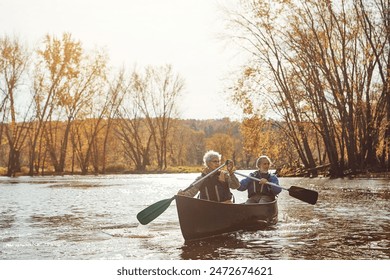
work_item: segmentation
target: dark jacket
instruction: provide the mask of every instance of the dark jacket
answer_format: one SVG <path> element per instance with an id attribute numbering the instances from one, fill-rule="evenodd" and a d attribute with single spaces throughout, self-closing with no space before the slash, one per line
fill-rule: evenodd
<path id="1" fill-rule="evenodd" d="M 200 198 L 207 200 L 220 201 L 222 202 L 231 199 L 232 195 L 229 189 L 236 189 L 240 186 L 240 182 L 234 174 L 228 174 L 227 172 L 223 171 L 225 178 L 224 182 L 220 182 L 218 179 L 221 173 L 221 171 L 216 172 L 216 173 L 197 183 L 187 190 L 180 194 L 185 196 L 194 197 L 200 191 Z M 207 175 L 203 173 L 195 180 L 197 181 Z"/>
<path id="2" fill-rule="evenodd" d="M 219 181 L 218 178 L 220 174 L 219 170 L 218 172 L 207 178 L 202 182 L 200 188 L 199 187 L 200 195 L 200 199 L 210 200 L 213 201 L 221 202 L 232 199 L 232 194 L 230 191 L 228 183 Z M 202 174 L 203 177 L 206 174 Z"/>

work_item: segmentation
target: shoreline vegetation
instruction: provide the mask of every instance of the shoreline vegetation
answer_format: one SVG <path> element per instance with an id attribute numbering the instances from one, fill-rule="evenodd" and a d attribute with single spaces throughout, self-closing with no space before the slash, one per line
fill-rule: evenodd
<path id="1" fill-rule="evenodd" d="M 108 175 L 121 175 L 132 174 L 136 175 L 163 174 L 194 173 L 201 173 L 204 167 L 202 166 L 176 166 L 174 167 L 169 167 L 165 169 L 151 168 L 147 170 L 142 171 L 132 170 L 122 170 L 112 171 L 104 173 L 95 173 L 91 172 L 87 174 L 83 174 L 79 171 L 80 172 L 74 172 L 66 171 L 61 173 L 52 171 L 47 171 L 43 174 L 36 174 L 30 177 L 68 176 L 70 176 L 77 175 L 75 176 Z M 386 178 L 390 179 L 390 172 L 362 170 L 362 171 L 352 174 L 351 172 L 345 171 L 345 176 L 339 177 L 337 178 L 350 178 L 348 179 L 357 178 Z M 327 170 L 318 173 L 318 176 L 314 177 L 310 176 L 308 171 L 302 170 L 298 170 L 285 172 L 278 170 L 277 174 L 279 178 L 293 177 L 312 178 L 331 178 Z M 17 173 L 12 177 L 30 176 L 27 170 L 23 170 Z M 0 177 L 9 177 L 6 173 L 6 169 L 0 167 Z M 250 168 L 237 168 L 243 170 L 255 170 Z"/>
<path id="2" fill-rule="evenodd" d="M 281 132 L 279 125 L 284 125 L 275 121 L 267 121 L 267 126 L 262 132 L 262 139 L 269 139 L 261 142 L 261 148 L 256 141 L 248 144 L 244 139 L 252 139 L 245 136 L 245 122 L 232 121 L 227 118 L 211 120 L 188 120 L 174 119 L 173 136 L 179 136 L 184 141 L 177 141 L 172 135 L 167 141 L 167 157 L 156 156 L 158 149 L 151 144 L 143 148 L 142 143 L 121 142 L 116 132 L 124 120 L 111 121 L 111 132 L 107 138 L 107 143 L 103 145 L 104 135 L 97 136 L 93 143 L 86 145 L 88 137 L 81 135 L 78 139 L 85 144 L 79 147 L 73 138 L 62 157 L 62 165 L 59 169 L 59 153 L 54 144 L 49 148 L 43 145 L 45 138 L 42 139 L 42 148 L 37 151 L 37 157 L 32 165 L 31 153 L 32 148 L 25 144 L 13 156 L 15 157 L 14 164 L 10 164 L 10 153 L 5 144 L 0 152 L 0 176 L 11 177 L 29 176 L 33 177 L 72 175 L 153 174 L 176 173 L 199 173 L 203 170 L 202 157 L 205 151 L 215 148 L 228 158 L 234 159 L 236 168 L 242 170 L 254 170 L 256 155 L 268 153 L 273 160 L 273 165 L 277 172 L 278 177 L 335 178 L 390 178 L 390 172 L 376 165 L 355 164 L 355 168 L 345 162 L 337 169 L 324 157 L 316 159 L 313 167 L 303 164 L 290 142 L 284 141 L 273 142 Z M 58 139 L 63 139 L 64 123 L 59 122 L 55 131 L 59 134 Z M 78 124 L 86 128 L 92 120 L 85 120 Z M 103 120 L 100 126 L 107 129 L 108 121 Z M 316 147 L 313 136 L 311 144 Z M 7 162 L 13 168 L 7 168 Z M 247 154 L 245 150 L 252 150 Z M 258 135 L 252 138 L 259 139 Z M 148 129 L 144 124 L 143 129 Z M 131 161 L 132 158 L 139 161 Z M 268 147 L 274 148 L 270 151 Z M 130 137 L 125 137 L 130 141 Z"/>

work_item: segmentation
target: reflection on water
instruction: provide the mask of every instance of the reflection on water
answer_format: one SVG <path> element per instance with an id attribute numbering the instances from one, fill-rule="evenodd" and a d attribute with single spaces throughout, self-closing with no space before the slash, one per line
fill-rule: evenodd
<path id="1" fill-rule="evenodd" d="M 187 187 L 198 174 L 156 174 L 151 175 L 83 176 L 0 178 L 0 259 L 273 259 L 390 259 L 390 217 L 389 213 L 390 181 L 385 179 L 367 179 L 343 180 L 287 178 L 279 179 L 284 186 L 294 185 L 319 191 L 319 199 L 317 204 L 313 206 L 290 196 L 284 190 L 279 197 L 279 222 L 272 227 L 259 231 L 233 233 L 201 241 L 185 243 L 180 230 L 174 201 L 164 213 L 148 225 L 141 226 L 136 219 L 136 214 L 153 203 L 170 197 L 180 189 Z M 234 192 L 237 203 L 246 201 L 246 193 Z"/>
<path id="2" fill-rule="evenodd" d="M 217 259 L 229 259 L 229 255 L 233 252 L 237 257 L 237 250 L 244 252 L 247 248 L 246 244 L 239 238 L 239 233 L 233 233 L 215 237 L 205 240 L 190 242 L 185 243 L 181 248 L 182 250 L 181 255 L 181 259 L 187 260 L 194 259 L 212 260 Z"/>
<path id="3" fill-rule="evenodd" d="M 13 223 L 15 222 L 15 214 L 8 210 L 9 211 L 4 211 L 0 213 L 0 228 L 4 229 L 11 228 Z"/>

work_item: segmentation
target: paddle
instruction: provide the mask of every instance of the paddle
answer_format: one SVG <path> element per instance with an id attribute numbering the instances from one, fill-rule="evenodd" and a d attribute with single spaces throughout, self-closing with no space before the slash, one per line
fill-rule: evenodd
<path id="1" fill-rule="evenodd" d="M 318 192 L 311 190 L 310 190 L 295 186 L 292 186 L 288 189 L 271 182 L 266 183 L 270 185 L 280 188 L 289 192 L 289 195 L 300 200 L 308 203 L 313 205 L 316 204 L 318 197 Z M 260 181 L 260 179 L 247 175 L 239 173 L 240 172 L 234 172 L 235 174 L 243 176 L 249 178 L 253 180 Z"/>
<path id="2" fill-rule="evenodd" d="M 175 196 L 173 196 L 173 197 L 159 201 L 149 206 L 137 214 L 137 218 L 140 223 L 144 225 L 148 224 L 164 212 L 175 198 Z M 229 159 L 226 162 L 206 175 L 194 182 L 188 187 L 183 191 L 185 191 L 189 190 L 191 188 L 195 185 L 213 174 L 222 168 L 229 163 Z"/>

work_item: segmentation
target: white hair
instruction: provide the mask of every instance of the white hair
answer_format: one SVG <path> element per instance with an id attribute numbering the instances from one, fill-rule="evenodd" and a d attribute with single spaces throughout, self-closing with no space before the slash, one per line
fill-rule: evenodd
<path id="1" fill-rule="evenodd" d="M 259 167 L 260 162 L 263 160 L 267 160 L 270 164 L 271 166 L 272 164 L 272 163 L 269 157 L 265 155 L 263 155 L 259 157 L 256 162 L 256 167 Z"/>
<path id="2" fill-rule="evenodd" d="M 207 168 L 207 163 L 209 163 L 212 159 L 216 157 L 220 160 L 221 160 L 221 155 L 219 153 L 212 150 L 207 151 L 204 155 L 203 159 L 203 163 Z"/>

